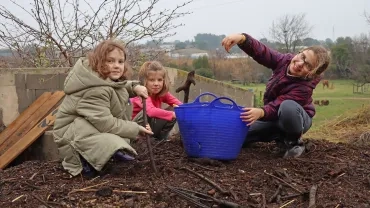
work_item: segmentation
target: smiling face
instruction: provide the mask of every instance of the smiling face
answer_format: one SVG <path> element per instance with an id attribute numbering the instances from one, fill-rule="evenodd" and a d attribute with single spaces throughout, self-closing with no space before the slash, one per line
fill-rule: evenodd
<path id="1" fill-rule="evenodd" d="M 146 87 L 150 95 L 156 95 L 158 94 L 162 91 L 164 84 L 164 75 L 165 75 L 163 71 L 150 71 L 148 74 L 146 81 Z"/>
<path id="2" fill-rule="evenodd" d="M 301 77 L 305 77 L 312 71 L 317 67 L 317 58 L 313 50 L 304 50 L 296 55 L 291 61 L 290 65 L 289 66 L 289 74 L 294 76 Z"/>
<path id="3" fill-rule="evenodd" d="M 125 69 L 124 65 L 125 59 L 124 52 L 118 49 L 114 49 L 114 50 L 108 53 L 107 56 L 106 60 L 106 64 L 109 69 L 110 72 L 108 76 L 111 80 L 117 80 L 123 76 Z"/>

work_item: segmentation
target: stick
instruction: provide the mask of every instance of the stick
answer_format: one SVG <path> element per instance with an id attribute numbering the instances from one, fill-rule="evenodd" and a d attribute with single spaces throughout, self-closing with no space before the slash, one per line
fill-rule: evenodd
<path id="1" fill-rule="evenodd" d="M 260 207 L 265 208 L 266 206 L 266 197 L 264 193 L 260 196 L 262 196 L 262 206 Z"/>
<path id="2" fill-rule="evenodd" d="M 190 88 L 191 84 L 196 85 L 194 78 L 195 72 L 194 70 L 188 73 L 187 78 L 184 84 L 185 85 L 183 85 L 176 89 L 176 93 L 178 93 L 182 91 L 184 91 L 184 98 L 183 103 L 188 103 L 189 95 Z"/>
<path id="3" fill-rule="evenodd" d="M 153 146 L 152 145 L 152 150 L 153 150 L 161 144 L 164 143 L 165 140 L 160 140 L 160 141 Z M 149 150 L 146 151 L 140 155 L 142 157 L 149 153 Z"/>
<path id="4" fill-rule="evenodd" d="M 310 190 L 309 197 L 309 208 L 313 208 L 316 207 L 316 197 L 317 187 L 318 189 L 317 185 L 313 185 Z"/>
<path id="5" fill-rule="evenodd" d="M 23 195 L 21 195 L 11 201 L 12 203 L 18 200 L 23 197 L 25 196 Z"/>
<path id="6" fill-rule="evenodd" d="M 280 197 L 281 200 L 288 200 L 298 197 L 302 196 L 302 194 L 292 194 L 294 195 L 284 196 Z"/>
<path id="7" fill-rule="evenodd" d="M 277 197 L 280 193 L 282 189 L 282 185 L 279 185 L 277 190 L 276 191 L 270 198 L 268 202 L 271 203 L 275 201 Z"/>
<path id="8" fill-rule="evenodd" d="M 229 194 L 229 192 L 224 190 L 225 189 L 223 189 L 217 184 L 211 180 L 207 178 L 201 174 L 194 171 L 185 167 L 179 169 L 185 170 L 197 176 L 207 182 L 213 186 L 219 191 L 223 194 Z"/>
<path id="9" fill-rule="evenodd" d="M 29 180 L 33 180 L 33 179 L 38 173 L 37 172 L 35 173 L 31 176 Z"/>
<path id="10" fill-rule="evenodd" d="M 28 186 L 37 190 L 41 190 L 41 188 L 33 185 L 27 182 L 20 182 L 23 184 Z"/>
<path id="11" fill-rule="evenodd" d="M 152 169 L 156 175 L 158 173 L 155 163 L 154 157 L 151 144 L 150 137 L 148 134 L 144 134 L 146 135 L 147 144 L 149 152 L 152 168 Z M 144 125 L 144 129 L 148 123 L 147 117 L 146 106 L 146 98 L 142 98 L 143 104 L 143 109 Z"/>
<path id="12" fill-rule="evenodd" d="M 87 187 L 81 189 L 77 189 L 73 190 L 72 191 L 67 194 L 70 194 L 76 192 L 78 192 L 82 190 L 86 190 L 92 188 L 102 185 L 103 185 L 109 182 L 108 181 L 98 184 Z"/>
<path id="13" fill-rule="evenodd" d="M 253 196 L 260 196 L 262 200 L 261 208 L 265 208 L 267 203 L 266 202 L 266 198 L 265 193 L 251 193 L 248 195 Z"/>
<path id="14" fill-rule="evenodd" d="M 295 199 L 291 201 L 290 201 L 283 205 L 278 208 L 283 208 L 291 204 L 297 200 Z"/>
<path id="15" fill-rule="evenodd" d="M 264 173 L 276 179 L 285 184 L 299 193 L 302 194 L 302 191 L 301 191 L 293 186 L 282 179 L 269 173 L 268 174 L 266 170 L 265 169 Z"/>
<path id="16" fill-rule="evenodd" d="M 115 193 L 125 193 L 140 194 L 147 194 L 147 192 L 143 191 L 132 191 L 128 190 L 130 191 L 116 190 L 111 190 Z M 79 192 L 95 192 L 99 190 L 97 189 L 81 189 L 79 190 L 75 190 L 74 193 Z"/>
<path id="17" fill-rule="evenodd" d="M 50 208 L 52 208 L 52 206 L 51 206 L 41 199 L 35 195 L 33 194 L 30 195 L 32 196 L 36 199 L 41 203 L 47 207 Z"/>

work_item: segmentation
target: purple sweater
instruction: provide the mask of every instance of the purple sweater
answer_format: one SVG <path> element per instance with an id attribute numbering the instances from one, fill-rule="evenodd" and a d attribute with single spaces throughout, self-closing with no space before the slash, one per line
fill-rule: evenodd
<path id="1" fill-rule="evenodd" d="M 313 90 L 320 81 L 320 77 L 313 80 L 308 80 L 301 78 L 289 76 L 287 74 L 288 66 L 295 55 L 291 54 L 283 54 L 268 47 L 257 40 L 246 34 L 242 34 L 246 36 L 246 41 L 238 46 L 242 50 L 250 56 L 257 62 L 262 65 L 273 70 L 273 73 L 266 86 L 266 90 L 264 96 L 264 106 L 261 108 L 265 111 L 265 116 L 261 120 L 267 121 L 278 120 L 278 110 L 281 103 L 285 100 L 292 100 L 300 104 L 310 117 L 315 116 L 315 109 L 312 100 L 312 96 Z"/>

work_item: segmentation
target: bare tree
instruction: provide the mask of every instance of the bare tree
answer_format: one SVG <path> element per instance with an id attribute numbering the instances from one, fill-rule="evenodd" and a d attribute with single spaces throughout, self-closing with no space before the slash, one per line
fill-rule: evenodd
<path id="1" fill-rule="evenodd" d="M 370 25 L 370 14 L 368 14 L 365 10 L 364 15 L 366 20 L 369 25 Z"/>
<path id="2" fill-rule="evenodd" d="M 360 35 L 353 38 L 353 58 L 354 56 L 355 60 L 353 63 L 352 74 L 354 79 L 360 82 L 365 83 L 369 83 L 370 81 L 370 33 L 369 35 L 363 34 Z"/>
<path id="3" fill-rule="evenodd" d="M 286 52 L 295 52 L 297 46 L 300 41 L 307 37 L 307 35 L 311 32 L 312 28 L 306 20 L 304 14 L 289 15 L 287 14 L 280 17 L 276 22 L 274 21 L 270 29 L 270 33 L 273 39 L 276 41 L 284 44 Z"/>
<path id="4" fill-rule="evenodd" d="M 6 46 L 12 50 L 13 54 L 19 57 L 27 64 L 33 66 L 47 65 L 62 66 L 73 66 L 73 56 L 80 56 L 84 54 L 102 40 L 112 38 L 120 39 L 127 45 L 139 40 L 147 38 L 163 39 L 170 36 L 175 35 L 172 30 L 184 24 L 174 24 L 174 20 L 190 13 L 186 11 L 181 11 L 186 6 L 194 0 L 188 0 L 170 9 L 159 4 L 161 0 L 150 0 L 146 1 L 138 0 L 102 0 L 101 3 L 84 0 L 32 0 L 31 6 L 24 6 L 19 3 L 22 1 L 8 0 L 30 17 L 22 19 L 18 17 L 19 12 L 13 12 L 9 10 L 5 3 L 1 3 L 0 8 L 0 42 L 2 47 Z"/>

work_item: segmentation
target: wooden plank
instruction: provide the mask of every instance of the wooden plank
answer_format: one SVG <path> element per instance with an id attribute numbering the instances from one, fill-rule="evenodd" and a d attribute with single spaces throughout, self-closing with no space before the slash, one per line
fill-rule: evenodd
<path id="1" fill-rule="evenodd" d="M 4 152 L 14 144 L 17 142 L 25 135 L 41 120 L 47 115 L 50 111 L 64 96 L 65 95 L 63 91 L 58 91 L 54 93 L 53 93 L 47 101 L 42 105 L 40 107 L 34 114 L 32 114 L 30 118 L 13 134 L 2 144 L 0 146 L 0 155 L 4 154 Z"/>
<path id="2" fill-rule="evenodd" d="M 1 145 L 15 132 L 37 111 L 41 106 L 43 104 L 49 99 L 52 94 L 53 93 L 48 92 L 44 93 L 35 101 L 24 111 L 9 125 L 8 125 L 6 129 L 0 133 L 0 145 Z"/>
<path id="3" fill-rule="evenodd" d="M 0 169 L 3 169 L 10 163 L 27 148 L 37 139 L 45 132 L 48 127 L 53 125 L 56 117 L 56 114 L 59 108 L 59 106 L 57 106 L 51 113 L 44 118 L 33 128 L 23 137 L 16 143 L 9 148 L 4 154 L 0 156 Z"/>

